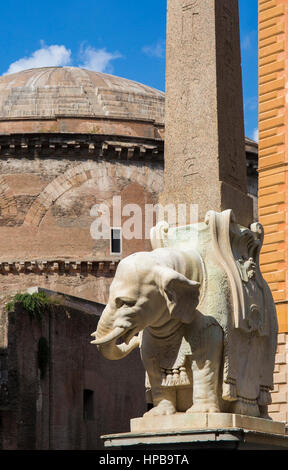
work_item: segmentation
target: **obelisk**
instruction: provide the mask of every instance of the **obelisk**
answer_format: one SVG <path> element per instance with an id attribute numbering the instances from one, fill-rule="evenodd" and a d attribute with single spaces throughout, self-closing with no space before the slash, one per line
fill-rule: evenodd
<path id="1" fill-rule="evenodd" d="M 168 0 L 167 27 L 166 100 L 165 135 L 165 179 L 164 190 L 160 197 L 160 204 L 198 204 L 199 220 L 203 220 L 207 211 L 212 210 L 220 212 L 226 209 L 233 209 L 238 223 L 248 227 L 253 221 L 253 202 L 247 194 L 245 146 L 239 21 L 238 0 Z"/>

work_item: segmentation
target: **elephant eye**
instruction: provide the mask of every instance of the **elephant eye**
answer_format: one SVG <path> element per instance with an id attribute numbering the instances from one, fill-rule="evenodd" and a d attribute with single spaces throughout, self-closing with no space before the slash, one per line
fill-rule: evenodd
<path id="1" fill-rule="evenodd" d="M 115 300 L 115 303 L 117 308 L 121 308 L 123 306 L 129 306 L 131 307 L 135 305 L 136 304 L 136 300 L 128 298 L 121 297 L 117 297 Z"/>

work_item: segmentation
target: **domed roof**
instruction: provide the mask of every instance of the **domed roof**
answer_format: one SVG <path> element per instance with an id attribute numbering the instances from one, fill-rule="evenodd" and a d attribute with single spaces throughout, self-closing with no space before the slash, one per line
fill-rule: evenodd
<path id="1" fill-rule="evenodd" d="M 96 119 L 108 119 L 135 121 L 152 121 L 162 126 L 164 125 L 164 93 L 139 83 L 127 79 L 74 67 L 43 67 L 45 68 L 31 69 L 0 77 L 0 133 L 15 132 L 71 132 L 75 131 L 100 133 L 103 129 L 91 124 Z M 71 128 L 71 123 L 65 127 L 65 117 L 70 121 L 74 118 L 82 122 Z M 47 122 L 57 120 L 59 125 L 53 126 Z M 85 126 L 83 122 L 88 119 L 93 120 Z M 23 122 L 30 121 L 29 125 Z"/>

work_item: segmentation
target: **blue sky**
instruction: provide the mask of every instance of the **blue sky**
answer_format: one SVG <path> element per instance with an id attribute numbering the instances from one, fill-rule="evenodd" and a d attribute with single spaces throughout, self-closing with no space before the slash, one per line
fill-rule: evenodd
<path id="1" fill-rule="evenodd" d="M 161 90 L 165 90 L 165 56 L 166 0 L 81 0 L 49 0 L 49 2 L 41 2 L 34 0 L 7 0 L 1 4 L 0 28 L 0 74 L 16 72 L 22 69 L 40 66 L 61 65 L 83 66 L 87 68 L 121 76 L 141 82 Z M 246 135 L 252 138 L 256 136 L 258 124 L 257 95 L 257 0 L 239 0 L 243 75 L 243 85 Z"/>

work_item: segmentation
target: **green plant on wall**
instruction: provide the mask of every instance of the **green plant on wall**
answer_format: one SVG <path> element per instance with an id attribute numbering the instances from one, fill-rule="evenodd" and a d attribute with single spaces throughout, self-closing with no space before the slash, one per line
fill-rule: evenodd
<path id="1" fill-rule="evenodd" d="M 21 294 L 20 293 L 15 295 L 12 301 L 5 305 L 8 312 L 15 310 L 15 306 L 18 302 L 29 314 L 31 319 L 35 318 L 42 319 L 43 311 L 48 309 L 52 303 L 44 292 L 38 292 L 31 294 L 27 293 Z"/>

